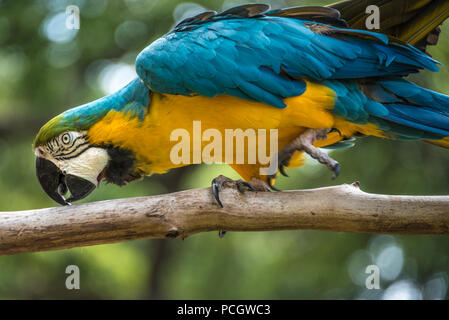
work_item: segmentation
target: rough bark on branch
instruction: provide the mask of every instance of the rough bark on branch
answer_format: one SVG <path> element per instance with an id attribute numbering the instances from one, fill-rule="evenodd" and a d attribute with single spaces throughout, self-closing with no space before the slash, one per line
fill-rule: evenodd
<path id="1" fill-rule="evenodd" d="M 394 196 L 370 194 L 360 190 L 357 184 L 310 190 L 290 191 L 272 193 L 248 192 L 242 195 L 238 191 L 230 189 L 223 190 L 221 196 L 224 206 L 223 210 L 217 205 L 209 189 L 200 189 L 156 196 L 105 201 L 69 206 L 17 212 L 0 212 L 0 255 L 68 248 L 125 241 L 146 238 L 183 238 L 195 233 L 220 230 L 235 231 L 262 231 L 311 229 L 344 232 L 402 234 L 449 234 L 449 196 Z"/>

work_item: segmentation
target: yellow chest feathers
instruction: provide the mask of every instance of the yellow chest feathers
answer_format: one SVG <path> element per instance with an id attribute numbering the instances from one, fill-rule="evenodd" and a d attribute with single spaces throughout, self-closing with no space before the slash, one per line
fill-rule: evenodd
<path id="1" fill-rule="evenodd" d="M 281 148 L 299 135 L 306 128 L 330 128 L 334 127 L 335 117 L 329 112 L 334 106 L 335 93 L 330 89 L 319 84 L 307 83 L 307 91 L 301 96 L 285 99 L 286 109 L 280 109 L 261 103 L 249 101 L 229 96 L 219 96 L 212 98 L 197 96 L 161 95 L 156 93 L 152 95 L 149 111 L 143 121 L 117 111 L 111 111 L 87 132 L 91 143 L 104 144 L 109 144 L 132 150 L 135 154 L 139 163 L 139 168 L 148 173 L 162 173 L 169 169 L 186 165 L 173 160 L 173 148 L 179 144 L 182 134 L 187 134 L 191 140 L 189 151 L 190 164 L 198 161 L 198 151 L 209 145 L 214 134 L 220 133 L 222 137 L 226 137 L 226 130 L 243 130 L 251 129 L 258 133 L 264 134 L 261 130 L 265 130 L 265 134 L 269 134 L 271 129 L 277 129 L 278 148 Z M 222 162 L 227 162 L 225 158 L 225 152 L 222 153 Z M 242 150 L 234 150 L 234 159 L 237 154 Z M 268 136 L 265 144 L 271 143 Z M 227 147 L 224 143 L 223 138 L 223 151 Z M 199 136 L 201 141 L 195 144 Z"/>

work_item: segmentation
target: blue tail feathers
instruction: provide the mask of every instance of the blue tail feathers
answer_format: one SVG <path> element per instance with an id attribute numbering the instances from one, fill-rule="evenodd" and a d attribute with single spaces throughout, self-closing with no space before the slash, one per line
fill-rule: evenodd
<path id="1" fill-rule="evenodd" d="M 396 78 L 377 81 L 376 86 L 377 93 L 389 98 L 385 102 L 383 98 L 369 96 L 371 92 L 366 92 L 369 98 L 381 103 L 388 110 L 388 114 L 378 117 L 382 120 L 408 128 L 411 132 L 407 134 L 407 130 L 400 132 L 407 138 L 411 138 L 440 139 L 449 136 L 449 96 L 444 95 L 418 86 L 401 78 Z"/>
<path id="2" fill-rule="evenodd" d="M 329 81 L 325 83 L 336 92 L 337 98 L 333 113 L 358 124 L 372 123 L 378 126 L 381 130 L 398 139 L 409 140 L 439 140 L 449 137 L 449 96 L 438 93 L 424 88 L 398 77 L 377 80 L 372 79 L 367 81 L 352 82 L 340 81 Z"/>

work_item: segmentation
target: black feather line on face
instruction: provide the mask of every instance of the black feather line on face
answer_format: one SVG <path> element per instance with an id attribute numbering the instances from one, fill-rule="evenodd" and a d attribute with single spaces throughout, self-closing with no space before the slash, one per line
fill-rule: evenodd
<path id="1" fill-rule="evenodd" d="M 107 151 L 110 158 L 109 162 L 104 172 L 104 177 L 108 183 L 112 183 L 121 186 L 123 186 L 132 181 L 139 179 L 143 176 L 143 172 L 137 171 L 136 168 L 136 158 L 134 154 L 131 150 L 124 149 L 117 147 L 112 147 L 110 146 L 105 148 Z"/>

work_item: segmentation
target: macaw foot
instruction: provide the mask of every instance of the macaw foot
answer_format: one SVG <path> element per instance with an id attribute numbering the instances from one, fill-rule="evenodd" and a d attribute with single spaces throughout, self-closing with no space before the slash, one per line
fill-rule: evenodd
<path id="1" fill-rule="evenodd" d="M 289 144 L 282 149 L 278 154 L 279 168 L 280 173 L 285 176 L 289 176 L 285 173 L 285 168 L 289 166 L 292 157 L 296 151 L 303 151 L 305 152 L 322 164 L 326 165 L 333 173 L 332 179 L 336 179 L 338 177 L 341 168 L 338 162 L 331 158 L 329 155 L 313 145 L 316 140 L 327 140 L 327 134 L 332 131 L 325 129 L 307 129 L 306 131 Z"/>
<path id="2" fill-rule="evenodd" d="M 233 180 L 222 175 L 221 175 L 216 178 L 212 180 L 212 184 L 211 185 L 213 194 L 216 201 L 219 206 L 223 208 L 223 205 L 221 201 L 219 196 L 220 192 L 225 188 L 233 188 L 237 189 L 240 193 L 244 193 L 248 191 L 270 191 L 269 187 L 267 183 L 259 179 L 254 178 L 249 182 L 241 180 Z M 219 237 L 223 238 L 227 231 L 219 230 Z"/>
<path id="3" fill-rule="evenodd" d="M 253 178 L 250 182 L 248 182 L 241 180 L 233 180 L 222 175 L 221 175 L 216 178 L 212 180 L 212 191 L 215 198 L 219 206 L 223 208 L 223 205 L 220 199 L 219 193 L 225 188 L 236 188 L 239 192 L 244 193 L 247 191 L 269 191 L 269 186 L 263 180 Z"/>

